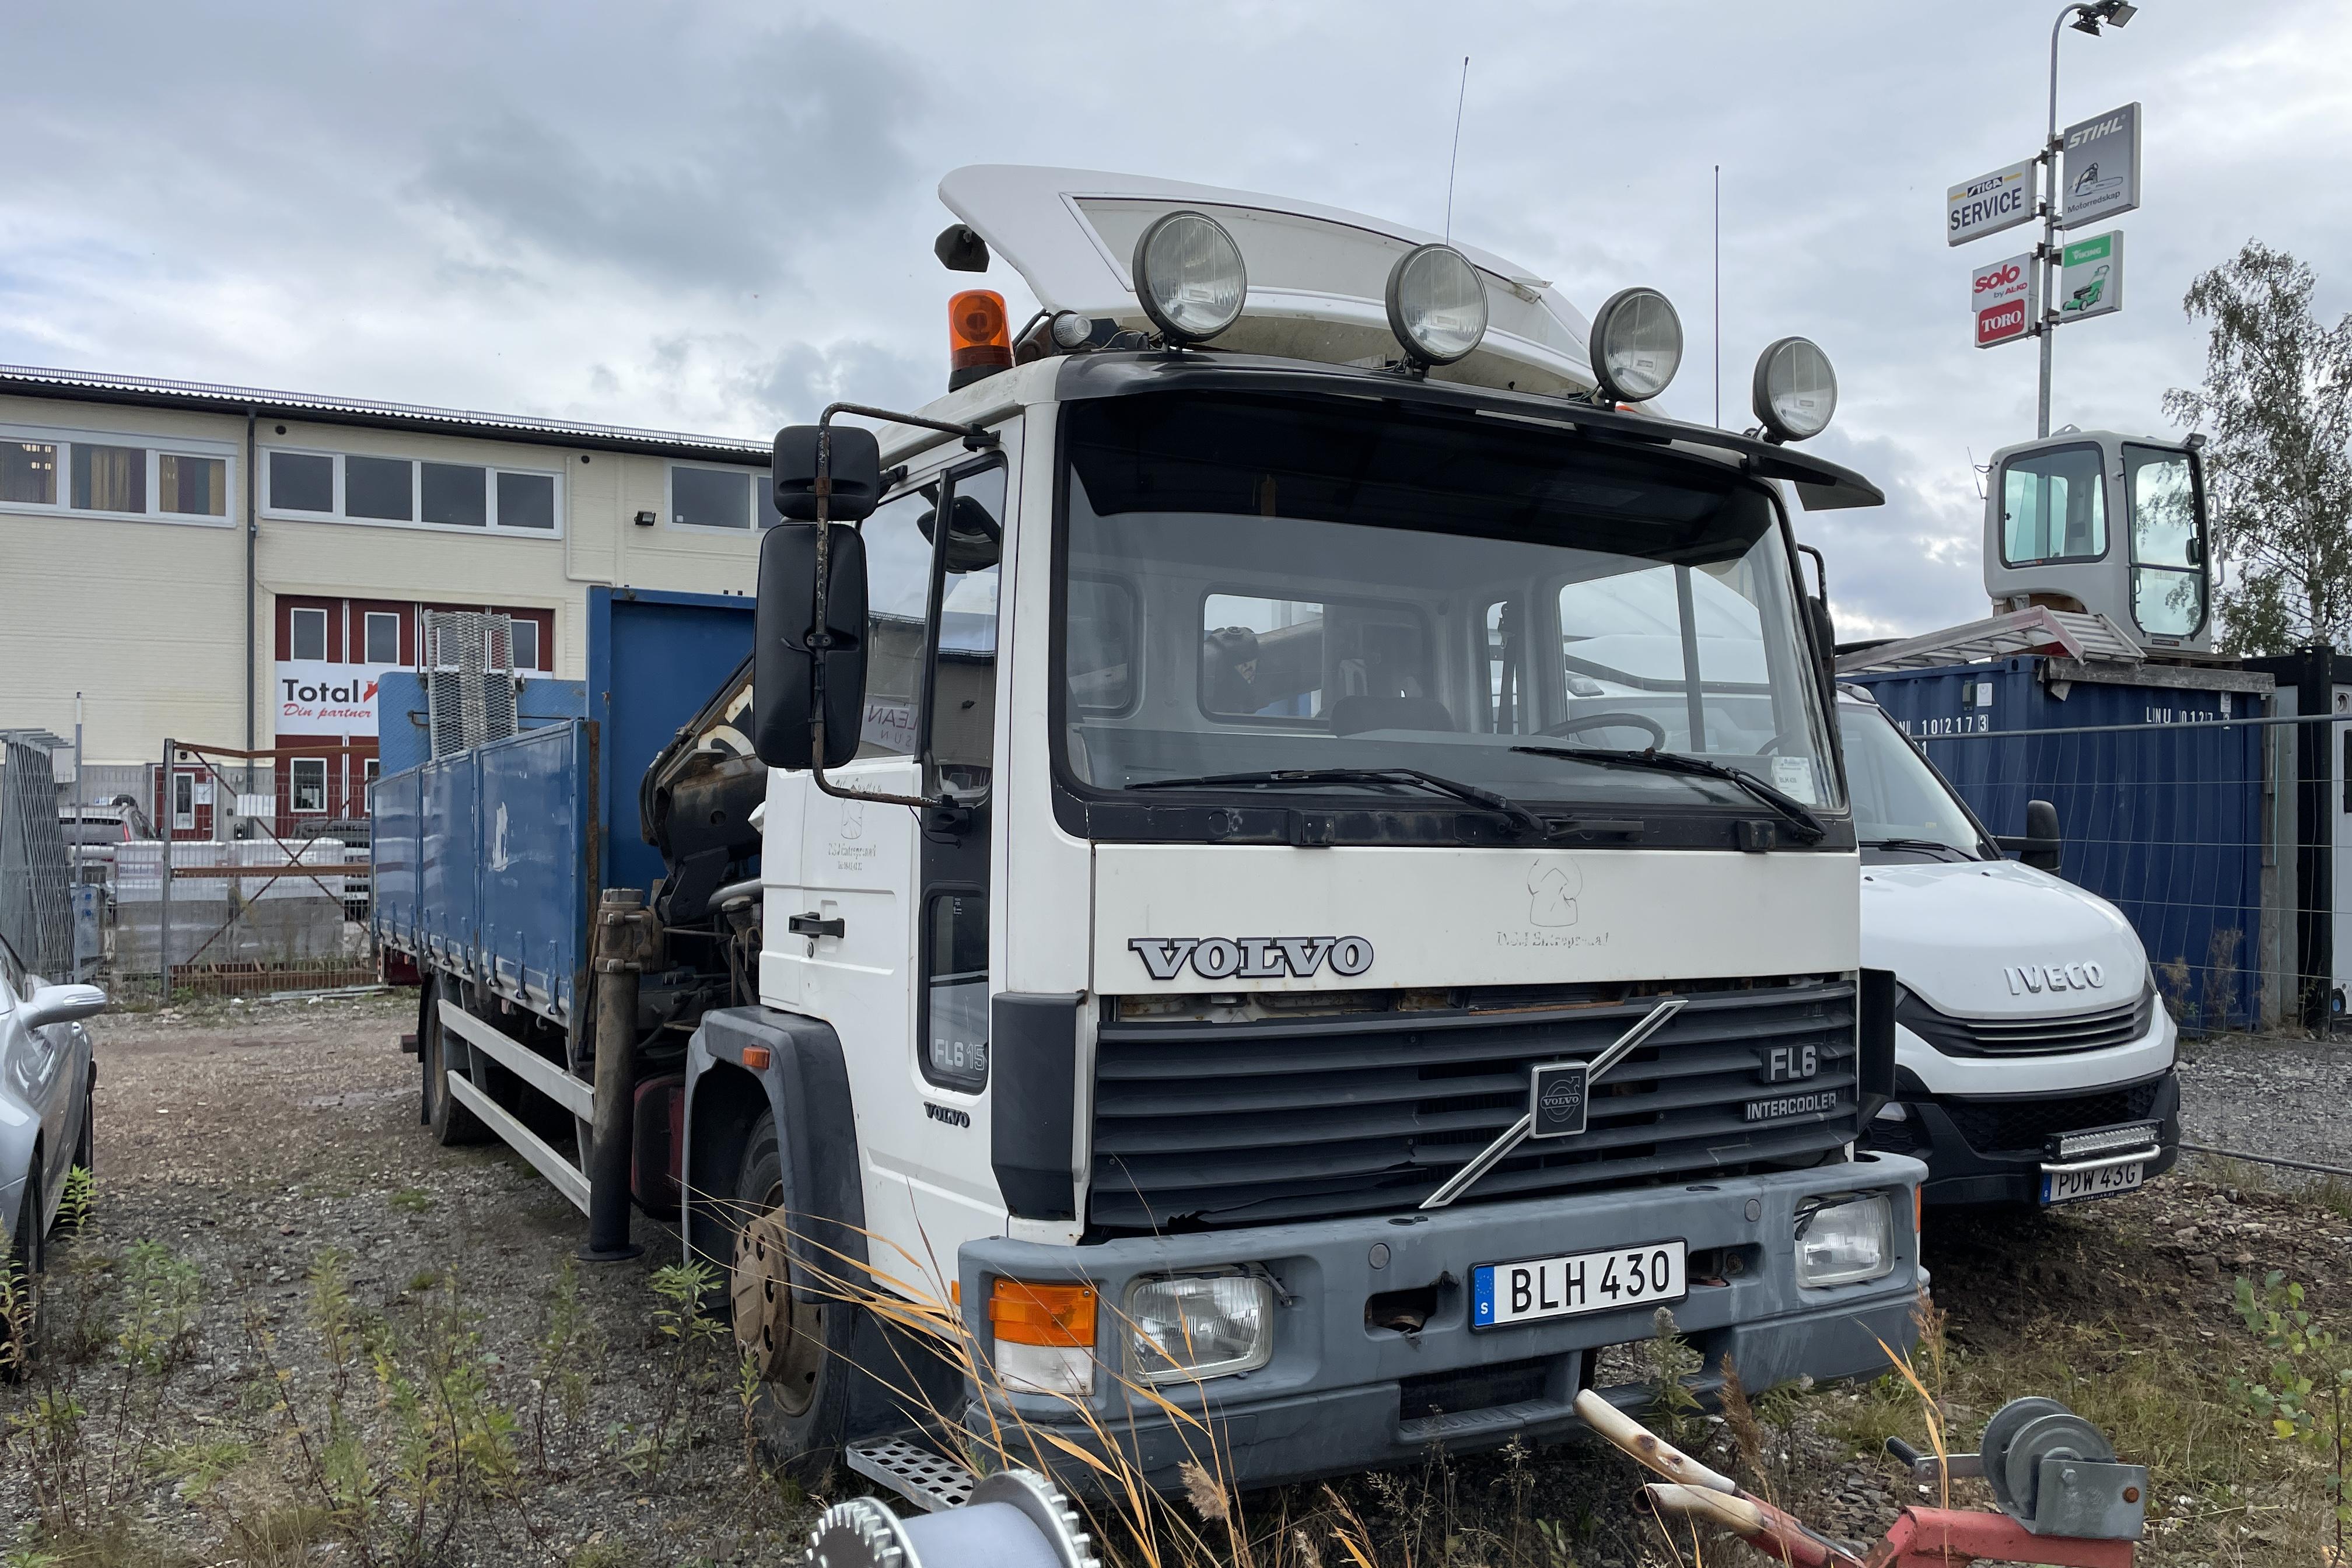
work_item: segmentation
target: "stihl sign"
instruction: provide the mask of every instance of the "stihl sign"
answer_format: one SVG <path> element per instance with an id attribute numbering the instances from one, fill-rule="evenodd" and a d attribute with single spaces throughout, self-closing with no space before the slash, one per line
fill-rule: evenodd
<path id="1" fill-rule="evenodd" d="M 1975 317 L 1975 345 L 1982 349 L 2032 335 L 2039 311 L 2039 266 L 2031 255 L 2020 255 L 1978 269 L 1972 274 L 1971 308 Z"/>

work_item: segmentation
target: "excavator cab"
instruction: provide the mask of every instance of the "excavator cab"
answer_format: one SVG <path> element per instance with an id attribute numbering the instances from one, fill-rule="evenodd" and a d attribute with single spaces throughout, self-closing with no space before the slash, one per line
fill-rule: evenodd
<path id="1" fill-rule="evenodd" d="M 2209 530 L 2199 437 L 2181 443 L 2070 427 L 2052 436 L 2003 448 L 1994 455 L 1986 506 L 1984 582 L 1996 615 L 2036 607 L 2102 616 L 2143 650 L 2210 651 L 2211 635 Z"/>

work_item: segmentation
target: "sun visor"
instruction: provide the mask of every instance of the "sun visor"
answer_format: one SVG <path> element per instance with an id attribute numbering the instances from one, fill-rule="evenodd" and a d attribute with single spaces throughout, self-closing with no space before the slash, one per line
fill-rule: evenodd
<path id="1" fill-rule="evenodd" d="M 1092 171 L 1013 165 L 971 165 L 950 172 L 939 186 L 942 202 L 1020 274 L 1042 306 L 1150 331 L 1129 271 L 1137 239 L 1150 224 L 1171 210 L 1204 212 L 1232 233 L 1247 263 L 1248 294 L 1241 320 L 1216 338 L 1216 349 L 1340 364 L 1375 365 L 1396 360 L 1402 352 L 1388 324 L 1384 286 L 1399 257 L 1439 237 L 1359 214 L 1251 193 Z M 1588 321 L 1545 280 L 1488 252 L 1456 245 L 1482 275 L 1492 321 L 1482 344 L 1461 361 L 1431 370 L 1431 380 L 1541 394 L 1579 393 L 1593 386 L 1587 354 Z"/>

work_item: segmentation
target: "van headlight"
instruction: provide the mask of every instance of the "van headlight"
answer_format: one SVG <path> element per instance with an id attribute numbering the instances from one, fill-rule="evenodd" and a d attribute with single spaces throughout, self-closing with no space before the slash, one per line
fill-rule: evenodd
<path id="1" fill-rule="evenodd" d="M 1195 1380 L 1249 1371 L 1269 1363 L 1272 1348 L 1273 1292 L 1269 1279 L 1236 1271 L 1144 1277 L 1130 1284 L 1124 1307 L 1131 1364 L 1147 1383 Z"/>
<path id="2" fill-rule="evenodd" d="M 1798 1210 L 1795 1231 L 1796 1275 L 1801 1286 L 1818 1288 L 1874 1280 L 1888 1275 L 1895 1265 L 1891 1205 L 1884 1194 L 1862 1197 L 1840 1195 L 1821 1201 L 1818 1206 Z"/>

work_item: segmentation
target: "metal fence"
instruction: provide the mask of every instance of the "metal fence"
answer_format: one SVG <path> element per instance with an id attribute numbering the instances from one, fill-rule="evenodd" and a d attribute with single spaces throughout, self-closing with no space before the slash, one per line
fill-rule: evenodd
<path id="1" fill-rule="evenodd" d="M 2347 1022 L 2347 990 L 2352 984 L 2352 713 L 2307 717 L 2201 718 L 2183 722 L 2126 723 L 1914 734 L 1917 742 L 1994 835 L 2025 836 L 2028 802 L 2045 799 L 2055 807 L 2063 840 L 2059 875 L 2115 904 L 2137 932 L 2174 1016 L 2191 1032 L 2315 1027 Z"/>
<path id="2" fill-rule="evenodd" d="M 66 847 L 58 812 L 58 791 L 49 747 L 10 735 L 0 741 L 0 933 L 31 972 L 53 980 L 68 978 L 75 973 L 72 912 Z"/>

